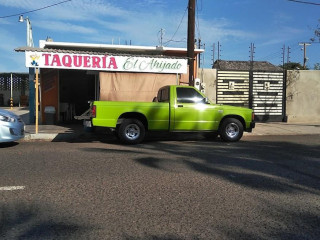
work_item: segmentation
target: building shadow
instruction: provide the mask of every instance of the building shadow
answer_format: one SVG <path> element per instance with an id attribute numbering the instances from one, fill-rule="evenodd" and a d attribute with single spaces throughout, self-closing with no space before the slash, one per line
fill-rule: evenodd
<path id="1" fill-rule="evenodd" d="M 26 203 L 17 202 L 13 203 L 0 205 L 0 239 L 22 239 L 26 240 L 49 239 L 81 239 L 85 233 L 86 234 L 92 230 L 92 226 L 75 223 L 69 220 L 64 220 L 63 218 L 47 214 L 52 211 L 48 209 L 48 206 L 44 207 L 34 203 Z"/>

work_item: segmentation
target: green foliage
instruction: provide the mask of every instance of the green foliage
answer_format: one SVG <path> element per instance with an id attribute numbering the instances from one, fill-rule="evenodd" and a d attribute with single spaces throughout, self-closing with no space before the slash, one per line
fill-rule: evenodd
<path id="1" fill-rule="evenodd" d="M 288 62 L 290 63 L 285 63 L 284 66 L 280 65 L 278 66 L 287 70 L 303 70 L 304 68 L 300 63 L 294 62 Z M 305 69 L 308 70 L 308 68 Z"/>
<path id="2" fill-rule="evenodd" d="M 314 63 L 314 70 L 320 70 L 320 63 L 316 63 L 315 65 Z"/>
<path id="3" fill-rule="evenodd" d="M 320 43 L 320 19 L 318 20 L 319 24 L 317 24 L 316 29 L 314 31 L 314 38 L 313 36 L 310 40 L 313 42 L 319 41 Z"/>

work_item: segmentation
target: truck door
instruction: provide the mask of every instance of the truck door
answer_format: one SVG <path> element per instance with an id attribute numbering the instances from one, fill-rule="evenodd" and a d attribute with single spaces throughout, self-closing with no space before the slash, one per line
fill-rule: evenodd
<path id="1" fill-rule="evenodd" d="M 178 87 L 176 89 L 176 103 L 174 106 L 174 131 L 193 131 L 216 130 L 218 127 L 217 114 L 216 105 L 206 103 L 205 98 L 198 92 L 194 88 Z"/>

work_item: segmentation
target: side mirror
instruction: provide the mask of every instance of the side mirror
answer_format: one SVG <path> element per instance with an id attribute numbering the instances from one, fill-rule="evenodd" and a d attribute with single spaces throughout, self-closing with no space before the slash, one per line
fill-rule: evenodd
<path id="1" fill-rule="evenodd" d="M 210 102 L 208 98 L 206 97 L 204 100 L 205 104 L 210 104 Z"/>

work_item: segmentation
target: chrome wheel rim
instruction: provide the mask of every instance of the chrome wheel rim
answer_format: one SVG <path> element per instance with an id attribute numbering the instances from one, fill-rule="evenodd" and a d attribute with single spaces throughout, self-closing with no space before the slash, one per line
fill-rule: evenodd
<path id="1" fill-rule="evenodd" d="M 129 124 L 125 129 L 125 134 L 128 139 L 133 140 L 137 140 L 135 139 L 139 138 L 140 134 L 140 129 L 138 125 L 136 124 Z"/>
<path id="2" fill-rule="evenodd" d="M 236 138 L 239 134 L 240 130 L 238 125 L 234 123 L 229 123 L 226 127 L 226 135 L 230 138 Z"/>

